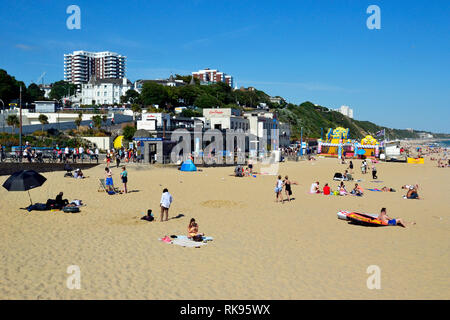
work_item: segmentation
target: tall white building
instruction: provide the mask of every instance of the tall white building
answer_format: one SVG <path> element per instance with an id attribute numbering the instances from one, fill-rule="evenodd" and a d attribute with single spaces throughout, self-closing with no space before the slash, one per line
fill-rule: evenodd
<path id="1" fill-rule="evenodd" d="M 346 116 L 353 119 L 353 109 L 352 109 L 348 106 L 343 105 L 339 108 L 335 110 Z"/>
<path id="2" fill-rule="evenodd" d="M 76 84 L 86 83 L 94 76 L 99 79 L 120 79 L 125 77 L 125 63 L 126 57 L 113 52 L 106 51 L 102 52 L 75 51 L 69 54 L 64 54 L 64 80 Z"/>

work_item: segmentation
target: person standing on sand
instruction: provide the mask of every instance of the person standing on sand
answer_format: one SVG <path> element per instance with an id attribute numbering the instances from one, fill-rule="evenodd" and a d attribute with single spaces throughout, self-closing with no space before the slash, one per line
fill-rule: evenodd
<path id="1" fill-rule="evenodd" d="M 386 208 L 382 208 L 379 217 L 378 215 L 378 219 L 384 222 L 387 222 L 389 226 L 395 226 L 397 225 L 406 228 L 406 226 L 407 222 L 402 220 L 403 219 L 391 219 L 388 215 L 387 217 Z M 409 223 L 413 225 L 417 223 L 414 222 L 411 222 Z"/>
<path id="2" fill-rule="evenodd" d="M 372 177 L 374 180 L 378 179 L 377 174 L 377 170 L 374 164 L 372 164 Z"/>
<path id="3" fill-rule="evenodd" d="M 113 182 L 112 173 L 108 166 L 107 168 L 106 166 L 105 171 L 105 185 L 109 192 L 110 191 L 114 191 L 114 186 Z"/>
<path id="4" fill-rule="evenodd" d="M 127 171 L 125 166 L 122 167 L 122 172 L 120 174 L 124 188 L 123 192 L 126 193 L 127 193 L 127 182 L 128 180 L 127 175 Z"/>
<path id="5" fill-rule="evenodd" d="M 168 221 L 168 213 L 170 206 L 173 201 L 173 198 L 170 193 L 169 193 L 167 188 L 166 187 L 163 191 L 160 202 L 161 212 L 161 222 L 164 221 Z M 165 218 L 164 220 L 164 216 L 165 214 Z"/>
<path id="6" fill-rule="evenodd" d="M 276 198 L 275 202 L 278 202 L 278 199 L 280 199 L 280 202 L 284 203 L 283 202 L 282 192 L 283 188 L 283 183 L 281 175 L 279 175 L 277 180 L 275 188 Z"/>
<path id="7" fill-rule="evenodd" d="M 288 178 L 288 176 L 285 176 L 285 179 L 283 183 L 285 188 L 285 192 L 287 197 L 287 200 L 290 201 L 290 197 L 292 194 L 291 186 L 291 182 Z"/>

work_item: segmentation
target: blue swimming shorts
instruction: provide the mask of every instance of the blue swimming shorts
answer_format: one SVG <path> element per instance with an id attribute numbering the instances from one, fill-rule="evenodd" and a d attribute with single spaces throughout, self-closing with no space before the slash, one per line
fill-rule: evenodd
<path id="1" fill-rule="evenodd" d="M 388 221 L 388 225 L 390 225 L 395 226 L 396 224 L 396 219 L 393 219 Z"/>
<path id="2" fill-rule="evenodd" d="M 105 182 L 106 186 L 111 185 L 112 187 L 113 183 L 113 179 L 111 178 L 106 178 L 106 184 Z"/>

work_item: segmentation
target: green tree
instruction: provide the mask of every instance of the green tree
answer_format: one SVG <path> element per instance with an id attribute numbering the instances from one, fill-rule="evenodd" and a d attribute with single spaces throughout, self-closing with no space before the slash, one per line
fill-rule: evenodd
<path id="1" fill-rule="evenodd" d="M 200 86 L 191 86 L 187 85 L 189 86 L 184 86 L 180 87 L 179 92 L 179 98 L 183 101 L 184 105 L 189 106 L 193 106 L 196 99 L 200 94 L 201 96 L 202 90 L 198 87 Z"/>
<path id="2" fill-rule="evenodd" d="M 137 119 L 136 118 L 136 115 L 142 112 L 142 110 L 141 106 L 137 104 L 133 104 L 131 107 L 131 109 L 133 113 L 133 120 Z"/>
<path id="3" fill-rule="evenodd" d="M 79 111 L 78 116 L 75 120 L 76 121 L 74 121 L 77 127 L 77 131 L 79 131 L 82 120 L 82 112 L 80 112 Z"/>
<path id="4" fill-rule="evenodd" d="M 96 115 L 92 116 L 91 120 L 92 120 L 95 127 L 99 130 L 101 128 L 102 124 L 102 117 L 99 115 Z"/>
<path id="5" fill-rule="evenodd" d="M 123 103 L 131 103 L 131 104 L 139 102 L 140 96 L 138 92 L 132 89 L 130 89 L 125 92 L 125 95 L 120 97 L 120 102 Z"/>
<path id="6" fill-rule="evenodd" d="M 145 82 L 142 88 L 141 96 L 141 100 L 144 105 L 159 105 L 160 108 L 164 108 L 169 98 L 168 93 L 166 89 L 163 85 L 158 84 L 154 82 Z"/>
<path id="7" fill-rule="evenodd" d="M 185 110 L 184 108 L 180 114 L 183 117 L 202 117 L 202 112 L 200 112 L 200 111 L 187 108 Z"/>
<path id="8" fill-rule="evenodd" d="M 196 99 L 194 103 L 195 106 L 202 109 L 206 108 L 219 107 L 221 106 L 221 102 L 215 97 L 208 94 L 203 94 L 196 98 Z"/>
<path id="9" fill-rule="evenodd" d="M 7 118 L 7 124 L 12 127 L 12 132 L 10 133 L 14 134 L 14 131 L 17 126 L 20 125 L 20 121 L 17 115 L 9 115 Z"/>
<path id="10" fill-rule="evenodd" d="M 124 138 L 128 141 L 132 141 L 134 135 L 136 131 L 136 128 L 133 126 L 128 125 L 123 128 L 123 134 Z"/>
<path id="11" fill-rule="evenodd" d="M 27 94 L 30 101 L 28 102 L 40 101 L 45 100 L 44 96 L 45 94 L 44 90 L 40 89 L 38 85 L 34 83 L 32 83 L 28 86 L 27 90 Z"/>
<path id="12" fill-rule="evenodd" d="M 64 97 L 66 96 L 75 94 L 76 90 L 76 85 L 62 80 L 54 83 L 53 84 L 49 96 L 52 99 L 59 100 Z"/>
<path id="13" fill-rule="evenodd" d="M 42 114 L 40 114 L 38 118 L 38 119 L 42 126 L 42 130 L 41 130 L 43 133 L 44 129 L 44 125 L 49 123 L 48 121 L 48 117 L 46 115 Z"/>

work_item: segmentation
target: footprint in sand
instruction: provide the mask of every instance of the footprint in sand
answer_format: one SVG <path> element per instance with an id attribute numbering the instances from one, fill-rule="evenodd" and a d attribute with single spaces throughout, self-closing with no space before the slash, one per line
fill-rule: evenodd
<path id="1" fill-rule="evenodd" d="M 242 203 L 228 200 L 210 200 L 199 203 L 202 205 L 202 206 L 210 208 L 226 208 L 241 207 L 245 206 Z"/>

